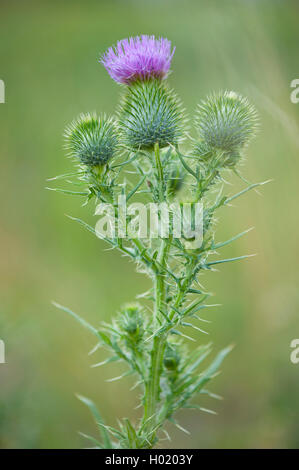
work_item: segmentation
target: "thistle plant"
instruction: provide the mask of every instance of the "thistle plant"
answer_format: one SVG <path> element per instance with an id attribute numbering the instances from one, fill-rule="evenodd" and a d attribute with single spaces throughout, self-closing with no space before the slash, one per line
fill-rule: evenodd
<path id="1" fill-rule="evenodd" d="M 104 115 L 82 114 L 67 128 L 65 134 L 67 151 L 76 164 L 76 171 L 60 177 L 82 186 L 82 190 L 55 189 L 70 194 L 82 196 L 86 203 L 93 200 L 99 208 L 110 208 L 110 222 L 113 229 L 104 234 L 78 218 L 72 218 L 135 263 L 139 272 L 148 276 L 151 286 L 146 293 L 138 294 L 133 302 L 122 307 L 110 324 L 102 323 L 100 327 L 94 327 L 68 308 L 55 304 L 60 308 L 70 314 L 94 335 L 96 343 L 92 353 L 96 354 L 99 348 L 107 349 L 107 358 L 93 367 L 119 361 L 126 364 L 126 372 L 121 376 L 134 375 L 140 394 L 140 416 L 135 423 L 128 418 L 119 421 L 119 427 L 114 427 L 104 422 L 95 404 L 85 397 L 78 397 L 89 407 L 99 428 L 100 438 L 85 436 L 96 448 L 152 448 L 167 433 L 164 426 L 168 420 L 183 430 L 177 421 L 176 412 L 184 408 L 192 408 L 212 413 L 200 405 L 200 396 L 204 394 L 216 399 L 220 397 L 208 390 L 207 385 L 216 375 L 223 360 L 232 348 L 230 346 L 212 355 L 212 346 L 205 341 L 208 321 L 204 314 L 212 305 L 209 300 L 210 295 L 199 282 L 199 276 L 219 264 L 246 258 L 242 256 L 230 259 L 214 258 L 222 248 L 248 232 L 242 232 L 223 242 L 216 242 L 215 225 L 217 213 L 238 197 L 264 183 L 249 184 L 239 173 L 239 164 L 248 143 L 255 134 L 257 127 L 257 115 L 253 106 L 239 94 L 229 91 L 213 94 L 198 105 L 193 118 L 195 137 L 189 137 L 185 112 L 177 96 L 166 82 L 174 52 L 169 41 L 163 38 L 141 36 L 120 41 L 102 56 L 101 61 L 114 81 L 121 85 L 122 98 L 115 116 L 108 118 Z M 147 209 L 152 203 L 157 205 L 157 233 L 140 236 L 143 227 L 136 230 L 136 219 L 131 211 L 121 215 L 120 197 L 126 203 L 142 199 Z M 189 221 L 194 229 L 178 236 L 170 215 L 167 237 L 160 230 L 163 219 L 162 204 L 182 209 L 185 203 L 191 207 Z M 230 173 L 242 178 L 245 188 L 233 195 L 224 195 L 225 177 Z M 192 331 L 196 331 L 201 340 L 199 345 L 189 351 L 188 342 L 193 340 Z M 202 205 L 200 224 L 196 224 L 194 208 L 196 204 Z M 197 230 L 201 234 L 200 243 L 193 244 L 198 241 Z"/>

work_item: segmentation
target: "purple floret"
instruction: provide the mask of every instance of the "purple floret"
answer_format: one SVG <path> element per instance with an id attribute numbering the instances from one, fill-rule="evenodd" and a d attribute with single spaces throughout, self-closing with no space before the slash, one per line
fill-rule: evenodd
<path id="1" fill-rule="evenodd" d="M 111 77 L 117 82 L 129 85 L 138 80 L 146 80 L 151 78 L 164 79 L 167 75 L 169 71 L 172 58 L 176 48 L 171 49 L 171 42 L 165 38 L 156 39 L 152 36 L 143 35 L 132 38 L 126 39 L 119 41 L 115 47 L 110 47 L 102 57 L 101 61 Z"/>

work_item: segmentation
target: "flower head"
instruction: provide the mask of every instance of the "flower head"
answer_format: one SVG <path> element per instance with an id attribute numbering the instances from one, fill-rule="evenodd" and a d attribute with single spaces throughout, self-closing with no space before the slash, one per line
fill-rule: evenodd
<path id="1" fill-rule="evenodd" d="M 144 334 L 145 328 L 145 320 L 142 307 L 136 303 L 125 305 L 121 311 L 117 323 L 118 331 L 120 331 L 121 335 L 125 340 L 128 347 L 136 346 L 142 339 Z"/>
<path id="2" fill-rule="evenodd" d="M 108 49 L 101 59 L 102 63 L 112 78 L 117 82 L 129 85 L 138 80 L 147 80 L 151 78 L 162 79 L 166 78 L 169 71 L 172 58 L 176 48 L 171 49 L 171 42 L 165 38 L 156 39 L 154 36 L 143 35 L 118 41 L 116 46 Z"/>
<path id="3" fill-rule="evenodd" d="M 209 97 L 198 106 L 196 117 L 196 124 L 201 140 L 201 146 L 205 148 L 207 153 L 209 149 L 218 149 L 224 152 L 235 153 L 242 149 L 254 135 L 257 127 L 257 114 L 255 108 L 249 103 L 247 99 L 236 93 L 231 91 L 224 91 L 226 92 L 213 95 Z"/>
<path id="4" fill-rule="evenodd" d="M 98 117 L 94 114 L 82 114 L 68 126 L 65 132 L 66 147 L 69 151 L 70 156 L 75 158 L 85 165 L 92 167 L 104 165 L 113 155 L 117 146 L 117 142 L 115 128 L 113 121 L 105 116 L 101 117 Z"/>

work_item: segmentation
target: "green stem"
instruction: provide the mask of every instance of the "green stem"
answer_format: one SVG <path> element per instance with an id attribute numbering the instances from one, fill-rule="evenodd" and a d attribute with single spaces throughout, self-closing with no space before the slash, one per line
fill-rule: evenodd
<path id="1" fill-rule="evenodd" d="M 161 164 L 160 154 L 159 145 L 157 142 L 154 146 L 154 150 L 156 165 L 158 172 L 159 179 L 162 186 L 163 188 L 164 183 L 164 179 L 162 163 Z"/>
<path id="2" fill-rule="evenodd" d="M 154 445 L 156 432 L 155 431 L 157 419 L 157 406 L 159 401 L 160 385 L 160 380 L 165 344 L 165 335 L 164 335 L 154 337 L 151 361 L 150 375 L 145 391 L 145 400 L 143 424 L 144 427 L 143 432 L 146 437 L 146 447 Z"/>
<path id="3" fill-rule="evenodd" d="M 148 379 L 145 385 L 145 391 L 144 414 L 141 427 L 142 431 L 146 438 L 146 447 L 152 447 L 155 443 L 157 419 L 158 415 L 158 406 L 160 399 L 160 381 L 163 365 L 163 360 L 166 338 L 166 333 L 161 333 L 154 336 L 151 353 L 151 364 Z M 165 298 L 166 294 L 165 277 L 165 272 L 164 267 L 166 266 L 170 245 L 169 241 L 163 239 L 161 243 L 157 260 L 157 270 L 154 274 L 154 289 L 155 293 L 154 312 L 154 329 L 158 329 L 160 322 L 162 318 L 161 311 L 165 310 Z M 164 180 L 163 169 L 160 158 L 159 146 L 157 143 L 154 148 L 156 166 L 158 173 L 159 195 L 160 201 L 164 200 Z"/>
<path id="4" fill-rule="evenodd" d="M 152 446 L 155 441 L 155 429 L 157 421 L 157 407 L 159 402 L 160 390 L 160 379 L 162 370 L 166 336 L 165 334 L 161 334 L 154 337 L 151 354 L 151 365 L 147 382 L 145 388 L 145 394 L 144 415 L 142 425 L 144 434 L 148 436 L 146 441 Z M 164 309 L 165 295 L 165 284 L 164 275 L 161 271 L 166 263 L 170 244 L 163 240 L 161 246 L 158 260 L 161 267 L 159 271 L 155 275 L 155 300 L 154 311 L 155 317 L 154 328 L 157 328 L 159 323 L 160 311 Z"/>
<path id="5" fill-rule="evenodd" d="M 197 189 L 196 194 L 196 200 L 200 200 L 204 194 L 209 188 L 210 186 L 214 181 L 218 174 L 219 170 L 219 166 L 220 162 L 223 157 L 223 152 L 216 152 L 209 168 L 204 178 L 204 182 L 199 180 Z"/>
<path id="6" fill-rule="evenodd" d="M 169 319 L 172 320 L 176 313 L 176 309 L 179 308 L 190 285 L 192 281 L 192 279 L 193 271 L 196 265 L 196 261 L 197 260 L 193 259 L 189 266 L 188 266 L 185 279 L 180 288 L 177 294 L 176 299 L 174 305 L 175 309 L 172 310 L 169 315 Z"/>

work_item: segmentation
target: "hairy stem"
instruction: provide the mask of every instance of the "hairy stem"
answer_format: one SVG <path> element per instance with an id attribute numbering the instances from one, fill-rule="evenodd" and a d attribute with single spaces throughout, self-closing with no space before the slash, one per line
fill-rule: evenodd
<path id="1" fill-rule="evenodd" d="M 149 443 L 151 448 L 155 441 L 155 430 L 157 422 L 157 409 L 160 397 L 160 380 L 163 363 L 163 358 L 165 347 L 166 333 L 162 334 L 154 335 L 151 356 L 151 364 L 148 379 L 145 388 L 145 396 L 143 424 L 145 433 L 148 437 L 147 443 Z M 155 285 L 155 298 L 154 311 L 155 315 L 154 328 L 158 328 L 159 322 L 159 317 L 161 317 L 161 313 L 165 308 L 165 282 L 164 275 L 162 271 L 166 263 L 169 249 L 169 245 L 164 239 L 161 245 L 158 259 L 160 268 L 159 272 L 155 273 L 155 277 L 154 281 Z"/>
<path id="2" fill-rule="evenodd" d="M 165 348 L 165 344 L 167 333 L 161 333 L 154 336 L 151 353 L 151 363 L 149 376 L 145 388 L 145 396 L 143 424 L 145 433 L 148 435 L 147 442 L 151 448 L 155 441 L 157 418 L 158 413 L 157 410 L 160 399 L 160 380 L 163 364 L 163 357 Z M 165 297 L 166 293 L 165 278 L 165 269 L 169 253 L 170 245 L 169 241 L 162 239 L 157 260 L 157 270 L 154 274 L 154 290 L 155 294 L 154 307 L 154 329 L 157 330 L 162 318 L 161 312 L 165 312 Z M 157 143 L 154 149 L 156 166 L 158 175 L 159 193 L 159 198 L 161 202 L 164 198 L 164 180 L 163 169 L 160 158 L 159 146 Z"/>

